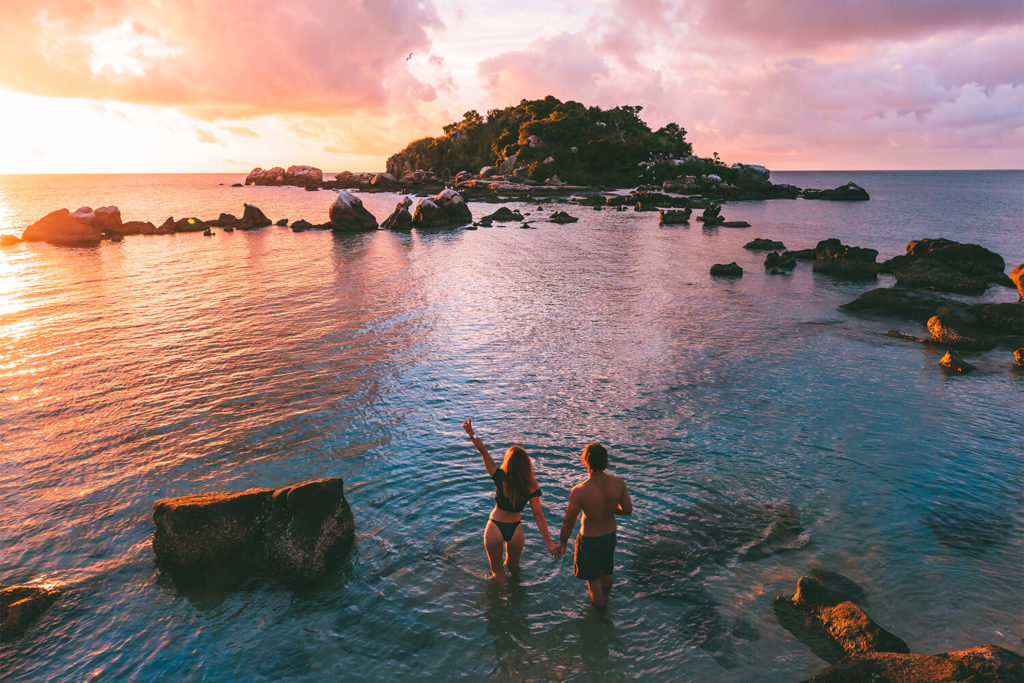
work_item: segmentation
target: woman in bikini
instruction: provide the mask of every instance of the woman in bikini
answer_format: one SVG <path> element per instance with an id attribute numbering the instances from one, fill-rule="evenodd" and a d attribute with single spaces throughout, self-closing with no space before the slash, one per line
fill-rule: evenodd
<path id="1" fill-rule="evenodd" d="M 542 509 L 540 498 L 541 492 L 534 475 L 531 459 L 521 446 L 515 445 L 507 448 L 500 468 L 496 465 L 483 442 L 475 434 L 470 419 L 462 425 L 481 456 L 485 467 L 495 484 L 495 503 L 484 532 L 484 543 L 493 578 L 504 580 L 502 556 L 504 551 L 504 563 L 512 573 L 519 570 L 519 560 L 524 544 L 524 536 L 521 520 L 521 512 L 529 501 L 535 521 L 550 553 L 554 555 L 556 547 L 550 536 Z"/>

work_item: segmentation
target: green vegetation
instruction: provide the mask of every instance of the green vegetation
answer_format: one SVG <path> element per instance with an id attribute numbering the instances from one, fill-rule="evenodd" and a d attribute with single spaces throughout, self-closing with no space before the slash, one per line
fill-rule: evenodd
<path id="1" fill-rule="evenodd" d="M 516 155 L 515 166 L 534 180 L 543 181 L 555 176 L 570 184 L 630 186 L 642 181 L 656 182 L 683 174 L 715 172 L 726 167 L 718 161 L 692 158 L 684 165 L 670 161 L 689 158 L 693 148 L 686 140 L 686 131 L 673 122 L 653 132 L 639 116 L 641 106 L 620 106 L 605 110 L 549 96 L 541 100 L 523 100 L 516 106 L 492 110 L 484 117 L 474 110 L 465 113 L 462 120 L 445 126 L 443 137 L 419 139 L 388 159 L 387 170 L 400 179 L 405 168 L 430 170 L 445 178 L 464 170 L 475 174 L 484 166 L 497 166 L 512 155 Z"/>

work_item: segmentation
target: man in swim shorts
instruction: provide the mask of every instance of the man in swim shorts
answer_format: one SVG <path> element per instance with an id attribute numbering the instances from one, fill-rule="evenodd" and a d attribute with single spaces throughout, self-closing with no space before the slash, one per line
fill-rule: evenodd
<path id="1" fill-rule="evenodd" d="M 598 443 L 590 443 L 584 449 L 581 458 L 588 470 L 589 476 L 587 480 L 572 488 L 555 555 L 563 555 L 581 510 L 583 514 L 581 530 L 576 539 L 574 561 L 574 573 L 577 578 L 586 580 L 592 604 L 602 607 L 606 601 L 605 593 L 611 588 L 617 525 L 615 515 L 632 515 L 632 503 L 625 482 L 620 478 L 605 472 L 608 465 L 608 454 L 606 449 Z"/>

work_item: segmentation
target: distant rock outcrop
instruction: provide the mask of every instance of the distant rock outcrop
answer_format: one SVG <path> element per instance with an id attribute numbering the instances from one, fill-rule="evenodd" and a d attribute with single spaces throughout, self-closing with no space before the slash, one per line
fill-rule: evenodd
<path id="1" fill-rule="evenodd" d="M 80 247 L 98 246 L 102 240 L 101 232 L 90 224 L 95 215 L 91 211 L 84 213 L 80 211 L 76 212 L 80 217 L 86 217 L 86 221 L 74 216 L 66 209 L 60 209 L 49 214 L 26 228 L 22 235 L 22 239 L 29 242 L 42 241 L 59 246 Z"/>
<path id="2" fill-rule="evenodd" d="M 315 167 L 302 165 L 294 165 L 285 169 L 281 167 L 275 167 L 264 170 L 258 167 L 252 170 L 247 176 L 245 185 L 263 185 L 278 186 L 287 185 L 307 187 L 320 185 L 323 181 L 323 173 L 321 169 Z"/>
<path id="3" fill-rule="evenodd" d="M 60 590 L 40 586 L 24 585 L 14 585 L 0 589 L 0 640 L 10 640 L 22 634 L 35 619 L 53 604 L 60 595 Z"/>
<path id="4" fill-rule="evenodd" d="M 803 189 L 802 196 L 806 199 L 828 200 L 835 201 L 866 201 L 871 198 L 865 189 L 853 182 L 848 182 L 847 184 L 833 189 L 817 190 L 819 189 Z"/>
<path id="5" fill-rule="evenodd" d="M 152 545 L 158 561 L 171 569 L 186 570 L 216 565 L 228 565 L 298 580 L 310 580 L 321 576 L 334 555 L 351 545 L 354 538 L 354 523 L 340 477 L 312 481 L 276 490 L 265 488 L 233 493 L 210 493 L 158 500 L 154 506 L 153 517 L 155 528 Z"/>
<path id="6" fill-rule="evenodd" d="M 373 230 L 377 228 L 377 222 L 373 215 L 364 207 L 361 199 L 344 190 L 340 190 L 338 195 L 330 209 L 329 217 L 334 229 L 338 231 L 362 231 Z"/>

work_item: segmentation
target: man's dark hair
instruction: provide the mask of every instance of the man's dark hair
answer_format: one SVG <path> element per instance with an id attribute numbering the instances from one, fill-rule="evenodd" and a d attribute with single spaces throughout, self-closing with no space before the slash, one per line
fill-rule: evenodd
<path id="1" fill-rule="evenodd" d="M 582 459 L 589 469 L 593 471 L 603 471 L 608 465 L 608 453 L 604 446 L 598 443 L 594 442 L 586 445 L 582 454 Z"/>

